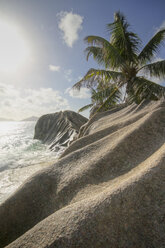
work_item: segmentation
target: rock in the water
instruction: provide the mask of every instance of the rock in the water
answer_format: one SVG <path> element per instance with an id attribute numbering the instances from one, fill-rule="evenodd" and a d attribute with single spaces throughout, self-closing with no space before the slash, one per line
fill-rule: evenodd
<path id="1" fill-rule="evenodd" d="M 2 247 L 8 244 L 8 248 L 75 248 L 151 248 L 165 248 L 165 132 L 165 102 L 160 101 L 138 106 L 133 105 L 99 114 L 93 117 L 81 130 L 81 138 L 72 143 L 57 163 L 39 172 L 28 180 L 7 200 L 0 207 L 0 243 Z"/>
<path id="2" fill-rule="evenodd" d="M 72 141 L 78 133 L 81 126 L 85 124 L 87 122 L 87 118 L 75 112 L 71 111 L 61 111 L 53 114 L 49 114 L 41 116 L 37 122 L 35 128 L 35 132 L 34 139 L 36 139 L 40 140 L 44 143 L 49 145 L 51 149 L 58 149 L 59 146 L 63 146 L 66 147 L 69 145 L 70 141 Z"/>

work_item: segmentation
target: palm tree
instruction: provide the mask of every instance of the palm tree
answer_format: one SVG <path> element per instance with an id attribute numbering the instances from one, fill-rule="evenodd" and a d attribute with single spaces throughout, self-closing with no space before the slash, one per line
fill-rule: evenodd
<path id="1" fill-rule="evenodd" d="M 87 61 L 90 55 L 102 66 L 106 69 L 90 69 L 83 78 L 72 87 L 79 89 L 83 86 L 90 88 L 98 84 L 100 79 L 108 81 L 110 83 L 116 84 L 116 87 L 106 100 L 100 109 L 106 105 L 106 103 L 113 95 L 116 90 L 125 87 L 126 94 L 125 98 L 127 102 L 136 102 L 138 105 L 143 99 L 157 100 L 165 96 L 165 87 L 159 85 L 151 79 L 155 77 L 161 79 L 165 78 L 165 60 L 153 62 L 159 50 L 165 39 L 165 29 L 159 30 L 140 52 L 141 45 L 141 41 L 136 33 L 130 31 L 130 26 L 122 13 L 118 12 L 114 14 L 114 22 L 107 25 L 107 28 L 110 33 L 110 41 L 98 36 L 88 36 L 84 39 L 90 46 L 86 47 Z"/>
<path id="2" fill-rule="evenodd" d="M 91 103 L 79 109 L 78 112 L 82 112 L 90 108 L 90 116 L 92 116 L 97 110 L 100 107 L 100 105 L 101 107 L 106 100 L 106 105 L 105 103 L 104 108 L 103 110 L 105 111 L 113 107 L 120 102 L 121 102 L 122 95 L 120 91 L 116 86 L 115 84 L 110 84 L 107 82 L 103 82 L 101 81 L 98 85 L 96 89 L 92 88 L 91 89 Z M 113 92 L 114 92 L 113 96 L 107 101 L 108 98 L 112 91 Z"/>

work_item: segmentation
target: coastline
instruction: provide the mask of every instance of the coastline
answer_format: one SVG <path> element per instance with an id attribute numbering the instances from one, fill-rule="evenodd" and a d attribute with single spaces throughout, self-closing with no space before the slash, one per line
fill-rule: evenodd
<path id="1" fill-rule="evenodd" d="M 31 177 L 10 197 L 0 206 L 0 241 L 1 247 L 7 246 L 13 248 L 22 247 L 26 248 L 47 247 L 119 247 L 146 247 L 146 244 L 155 247 L 163 247 L 164 241 L 164 210 L 165 170 L 164 164 L 165 152 L 165 129 L 164 125 L 165 101 L 158 101 L 139 105 L 133 104 L 122 109 L 101 113 L 87 123 L 81 138 L 75 140 L 57 162 L 55 166 L 48 167 Z"/>
<path id="2" fill-rule="evenodd" d="M 0 172 L 0 205 L 17 190 L 29 177 L 40 170 L 41 170 L 53 164 L 58 161 L 58 158 L 56 158 L 51 161 L 47 162 L 43 162 L 36 164 L 35 164 L 20 168 L 16 168 L 10 169 Z"/>

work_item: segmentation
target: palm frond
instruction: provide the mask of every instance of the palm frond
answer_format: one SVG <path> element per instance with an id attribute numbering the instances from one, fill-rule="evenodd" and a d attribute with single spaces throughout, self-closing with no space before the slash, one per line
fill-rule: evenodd
<path id="1" fill-rule="evenodd" d="M 120 91 L 115 84 L 109 85 L 101 85 L 101 83 L 100 83 L 96 90 L 92 88 L 91 91 L 91 97 L 92 103 L 85 106 L 79 109 L 78 112 L 81 112 L 88 109 L 89 108 L 94 107 L 92 108 L 96 108 L 96 106 L 101 106 L 108 97 L 108 100 L 104 106 L 104 110 L 108 110 L 109 109 L 113 106 L 117 104 L 121 99 L 121 95 L 122 95 Z M 109 98 L 109 95 L 113 92 L 115 93 Z"/>
<path id="2" fill-rule="evenodd" d="M 154 82 L 147 79 L 143 77 L 135 77 L 132 87 L 133 90 L 132 91 L 130 95 L 129 94 L 129 99 L 131 99 L 138 104 L 143 100 L 146 99 L 153 100 L 157 100 L 163 97 L 165 97 L 165 87 L 162 86 L 157 84 Z M 132 97 L 131 95 L 132 93 Z"/>
<path id="3" fill-rule="evenodd" d="M 88 71 L 82 79 L 75 84 L 74 84 L 72 88 L 74 89 L 74 88 L 78 90 L 80 90 L 81 86 L 82 87 L 92 88 L 92 87 L 97 85 L 100 74 L 99 76 L 99 72 L 97 74 L 97 70 L 95 69 L 92 68 L 89 70 Z M 99 71 L 101 70 L 98 70 L 98 72 Z"/>
<path id="4" fill-rule="evenodd" d="M 158 31 L 151 39 L 146 45 L 140 53 L 138 57 L 139 62 L 142 64 L 147 63 L 145 62 L 151 61 L 153 57 L 159 50 L 159 49 L 163 43 L 163 42 L 165 38 L 165 29 L 161 29 L 163 30 Z"/>
<path id="5" fill-rule="evenodd" d="M 73 88 L 80 89 L 82 87 L 92 88 L 92 87 L 97 85 L 100 81 L 105 80 L 108 82 L 117 82 L 122 79 L 124 81 L 125 79 L 123 73 L 114 71 L 107 70 L 103 70 L 95 69 L 91 68 L 86 74 L 80 81 L 73 85 Z"/>
<path id="6" fill-rule="evenodd" d="M 111 44 L 120 51 L 121 56 L 129 62 L 135 61 L 137 57 L 137 55 L 136 55 L 139 49 L 140 41 L 139 37 L 133 32 L 129 31 L 129 28 L 130 26 L 125 17 L 121 12 L 117 12 L 116 14 L 115 12 L 115 21 L 112 23 L 107 25 L 107 28 L 111 35 Z"/>
<path id="7" fill-rule="evenodd" d="M 108 47 L 110 43 L 109 42 L 109 41 L 99 36 L 95 36 L 91 35 L 92 36 L 88 36 L 84 38 L 84 40 L 85 42 L 94 46 L 104 47 Z"/>
<path id="8" fill-rule="evenodd" d="M 88 47 L 85 49 L 86 57 L 87 60 L 90 58 L 88 57 L 92 55 L 94 59 L 95 60 L 97 61 L 99 65 L 103 65 L 103 66 L 107 67 L 110 61 L 106 59 L 107 56 L 106 55 L 108 54 L 104 53 L 103 48 L 93 46 L 89 46 L 91 47 Z"/>
<path id="9" fill-rule="evenodd" d="M 86 105 L 78 110 L 78 113 L 82 112 L 92 107 L 93 105 L 94 104 L 90 104 Z"/>
<path id="10" fill-rule="evenodd" d="M 114 87 L 114 88 L 111 92 L 110 94 L 101 106 L 97 109 L 96 113 L 99 112 L 105 108 L 107 107 L 105 106 L 109 103 L 107 102 L 110 102 L 116 92 L 119 91 L 121 86 L 120 85 L 116 85 L 116 87 Z"/>
<path id="11" fill-rule="evenodd" d="M 97 88 L 97 91 L 96 92 L 92 94 L 92 99 L 93 99 L 98 102 L 100 103 L 98 104 L 103 104 L 104 101 L 108 98 L 112 91 L 113 92 L 117 87 L 117 89 L 112 96 L 109 102 L 108 101 L 108 105 L 112 105 L 115 104 L 121 100 L 121 93 L 119 89 L 118 89 L 116 84 L 114 83 L 112 84 L 104 83 L 104 81 L 102 85 L 101 82 Z M 99 100 L 101 99 L 102 101 Z"/>
<path id="12" fill-rule="evenodd" d="M 95 61 L 103 62 L 103 59 L 106 68 L 108 67 L 113 69 L 121 67 L 122 68 L 126 67 L 125 61 L 124 60 L 117 49 L 113 46 L 110 42 L 103 38 L 98 36 L 88 36 L 84 39 L 87 43 L 93 45 L 86 48 L 85 52 L 87 52 L 87 60 L 91 54 L 92 56 L 93 54 L 93 58 L 97 60 Z M 101 61 L 100 59 L 101 57 Z M 97 48 L 94 48 L 95 47 Z"/>
<path id="13" fill-rule="evenodd" d="M 142 67 L 141 70 L 143 69 L 144 72 L 149 73 L 150 76 L 152 77 L 152 76 L 160 78 L 165 78 L 165 60 L 160 60 L 162 61 L 153 62 L 155 63 L 148 64 Z"/>

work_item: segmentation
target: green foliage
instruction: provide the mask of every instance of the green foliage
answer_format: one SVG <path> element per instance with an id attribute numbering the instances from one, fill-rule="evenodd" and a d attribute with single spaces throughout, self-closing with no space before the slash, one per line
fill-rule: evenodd
<path id="1" fill-rule="evenodd" d="M 86 105 L 78 110 L 79 113 L 84 111 L 94 106 L 92 105 L 94 104 L 90 104 Z"/>
<path id="2" fill-rule="evenodd" d="M 139 37 L 134 33 L 130 31 L 129 30 L 130 25 L 128 23 L 125 17 L 122 13 L 118 12 L 114 14 L 114 22 L 110 24 L 107 25 L 107 28 L 111 35 L 111 43 L 120 53 L 124 60 L 133 61 L 133 63 L 136 58 L 136 52 L 140 51 L 138 47 L 140 43 L 141 43 Z"/>
<path id="3" fill-rule="evenodd" d="M 104 106 L 104 111 L 105 111 L 116 105 L 117 103 L 121 101 L 121 97 L 122 95 L 120 91 L 117 87 L 116 84 L 110 84 L 105 81 L 104 82 L 100 81 L 96 89 L 92 88 L 91 91 L 91 97 L 92 103 L 80 108 L 78 112 L 81 112 L 90 108 L 92 113 L 100 106 L 106 101 L 106 103 Z M 111 93 L 113 93 L 111 98 L 109 98 L 109 97 Z"/>
<path id="4" fill-rule="evenodd" d="M 139 103 L 145 99 L 153 100 L 157 100 L 165 96 L 165 88 L 162 86 L 157 84 L 151 80 L 151 81 L 146 77 L 157 77 L 160 79 L 165 79 L 165 60 L 154 62 L 153 61 L 160 48 L 164 44 L 165 36 L 165 29 L 159 30 L 151 39 L 144 48 L 140 52 L 141 45 L 141 41 L 136 33 L 135 33 L 130 30 L 130 26 L 125 17 L 120 11 L 114 14 L 114 22 L 107 25 L 110 36 L 110 41 L 98 36 L 89 36 L 85 38 L 85 42 L 90 45 L 86 49 L 87 61 L 90 55 L 97 61 L 99 65 L 104 66 L 105 70 L 95 69 L 90 69 L 82 79 L 72 87 L 79 89 L 84 86 L 85 87 L 92 88 L 97 87 L 97 93 L 103 103 L 99 110 L 106 107 L 110 103 L 112 103 L 113 96 L 125 85 L 126 90 L 126 101 Z M 106 97 L 101 95 L 106 84 L 107 86 L 106 93 Z M 101 92 L 98 87 L 102 87 Z M 111 85 L 113 88 L 114 84 L 116 88 L 112 89 Z"/>
<path id="5" fill-rule="evenodd" d="M 148 62 L 152 62 L 151 61 L 154 55 L 156 55 L 159 50 L 159 49 L 163 44 L 165 37 L 165 30 L 163 29 L 159 31 L 153 36 L 153 37 L 147 44 L 143 49 L 138 56 L 138 59 L 139 63 L 144 64 Z"/>

